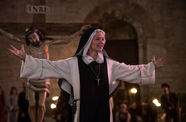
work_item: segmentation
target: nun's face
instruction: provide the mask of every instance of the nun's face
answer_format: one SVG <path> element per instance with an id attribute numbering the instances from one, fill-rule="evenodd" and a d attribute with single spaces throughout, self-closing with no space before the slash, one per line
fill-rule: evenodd
<path id="1" fill-rule="evenodd" d="M 105 39 L 105 34 L 102 32 L 97 32 L 93 39 L 89 49 L 89 51 L 100 52 L 103 50 L 106 40 Z"/>

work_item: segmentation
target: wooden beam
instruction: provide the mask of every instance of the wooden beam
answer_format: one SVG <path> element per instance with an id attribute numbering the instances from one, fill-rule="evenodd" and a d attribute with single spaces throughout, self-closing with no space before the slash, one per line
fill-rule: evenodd
<path id="1" fill-rule="evenodd" d="M 69 35 L 77 31 L 81 28 L 81 26 L 88 24 L 90 24 L 94 27 L 99 27 L 101 26 L 97 23 L 67 23 L 69 24 L 65 23 L 0 23 L 0 28 L 1 28 L 8 32 L 18 35 L 24 35 L 25 29 L 29 27 L 33 26 L 40 29 L 47 35 Z"/>

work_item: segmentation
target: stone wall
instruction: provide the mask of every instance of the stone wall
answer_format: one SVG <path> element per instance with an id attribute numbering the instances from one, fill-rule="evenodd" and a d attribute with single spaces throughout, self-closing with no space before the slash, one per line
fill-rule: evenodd
<path id="1" fill-rule="evenodd" d="M 156 71 L 156 85 L 142 86 L 142 96 L 149 97 L 160 97 L 162 91 L 160 87 L 161 83 L 165 82 L 169 83 L 173 91 L 182 94 L 186 94 L 185 73 L 186 75 L 186 44 L 185 40 L 186 36 L 185 31 L 186 13 L 186 2 L 183 0 L 146 0 L 130 0 L 126 1 L 120 0 L 95 0 L 91 1 L 87 0 L 44 0 L 46 6 L 48 7 L 45 13 L 45 24 L 58 23 L 62 23 L 63 25 L 71 23 L 97 23 L 103 26 L 106 21 L 102 21 L 106 12 L 107 13 L 116 18 L 129 23 L 134 27 L 138 35 L 139 49 L 139 58 L 140 63 L 146 63 L 151 60 L 153 56 L 159 57 L 162 56 L 166 56 L 169 62 L 167 66 Z M 6 95 L 8 94 L 11 86 L 16 86 L 20 92 L 21 88 L 21 82 L 25 80 L 19 78 L 20 61 L 7 51 L 8 46 L 10 43 L 18 47 L 20 45 L 0 35 L 0 84 L 5 91 Z M 8 23 L 17 23 L 17 24 L 32 23 L 34 20 L 33 14 L 28 13 L 27 6 L 30 5 L 34 5 L 33 1 L 31 2 L 23 0 L 16 1 L 6 0 L 0 0 L 0 27 L 6 29 Z M 78 44 L 77 40 L 65 45 L 54 45 L 49 47 L 51 58 L 51 60 L 55 60 L 72 56 L 74 53 Z M 55 80 L 51 82 L 51 96 L 59 94 L 59 89 L 57 86 L 57 81 Z M 15 31 L 20 31 L 15 29 L 10 32 L 20 35 L 24 33 L 18 33 Z M 11 27 L 8 27 L 7 31 L 10 31 Z M 48 32 L 51 30 L 46 30 L 44 31 Z M 65 33 L 64 29 L 61 33 Z M 6 28 L 4 25 L 6 22 Z"/>

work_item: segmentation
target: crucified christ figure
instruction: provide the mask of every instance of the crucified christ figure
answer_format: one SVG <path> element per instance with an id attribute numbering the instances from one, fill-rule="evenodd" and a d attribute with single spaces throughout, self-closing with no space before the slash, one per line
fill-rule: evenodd
<path id="1" fill-rule="evenodd" d="M 82 26 L 80 30 L 76 32 L 69 36 L 62 36 L 54 37 L 50 36 L 50 37 L 45 35 L 42 31 L 34 27 L 30 27 L 25 30 L 26 35 L 25 36 L 25 40 L 24 38 L 22 39 L 10 33 L 5 31 L 2 29 L 0 29 L 0 34 L 14 41 L 19 43 L 26 44 L 26 49 L 27 53 L 35 57 L 40 58 L 49 59 L 49 57 L 48 46 L 52 44 L 65 44 L 73 40 L 77 37 L 79 36 L 80 37 L 84 30 L 88 29 L 91 26 L 89 25 L 84 25 L 86 26 Z M 33 80 L 29 79 L 27 80 L 26 89 L 26 98 L 28 99 L 29 103 L 29 108 L 28 112 L 32 122 L 42 122 L 43 120 L 46 109 L 45 106 L 45 102 L 47 94 L 49 93 L 50 79 L 46 79 L 42 80 L 38 79 L 39 80 Z"/>

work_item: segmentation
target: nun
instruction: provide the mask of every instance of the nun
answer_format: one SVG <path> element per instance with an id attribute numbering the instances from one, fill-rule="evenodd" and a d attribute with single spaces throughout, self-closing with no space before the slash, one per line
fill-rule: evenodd
<path id="1" fill-rule="evenodd" d="M 157 68 L 165 65 L 163 60 L 155 60 L 155 59 L 147 64 L 135 65 L 127 65 L 114 60 L 109 57 L 104 49 L 104 46 L 106 42 L 105 36 L 105 32 L 103 30 L 96 28 L 88 28 L 83 34 L 80 40 L 78 48 L 74 56 L 67 59 L 55 61 L 51 61 L 44 59 L 38 59 L 26 54 L 24 50 L 24 46 L 19 50 L 12 46 L 9 48 L 10 52 L 11 52 L 22 60 L 22 63 L 20 75 L 21 78 L 37 79 L 54 78 L 61 78 L 65 79 L 72 88 L 72 95 L 75 102 L 76 100 L 76 110 L 74 113 L 74 122 L 113 122 L 112 111 L 111 105 L 109 101 L 109 94 L 111 94 L 118 84 L 118 80 L 125 81 L 131 83 L 137 83 L 141 85 L 148 84 L 155 84 L 155 67 Z"/>

